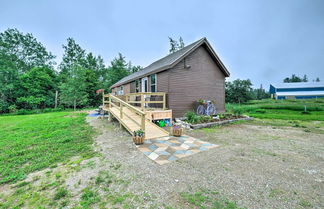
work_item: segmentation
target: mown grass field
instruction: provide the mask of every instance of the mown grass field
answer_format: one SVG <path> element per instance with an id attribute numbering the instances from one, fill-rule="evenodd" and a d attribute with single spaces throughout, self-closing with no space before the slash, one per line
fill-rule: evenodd
<path id="1" fill-rule="evenodd" d="M 84 119 L 86 114 L 84 113 L 60 112 L 51 113 L 28 115 L 0 116 L 0 184 L 11 183 L 24 179 L 26 175 L 32 172 L 55 165 L 73 156 L 82 154 L 91 156 L 93 152 L 91 148 L 93 131 L 91 127 L 87 125 Z"/>
<path id="2" fill-rule="evenodd" d="M 266 99 L 264 100 L 254 100 L 244 104 L 227 104 L 226 109 L 230 111 L 233 110 L 238 110 L 242 113 L 256 118 L 267 119 L 297 120 L 304 121 L 324 121 L 324 99 L 295 100 L 280 100 Z M 306 113 L 305 110 L 305 105 L 306 107 Z"/>

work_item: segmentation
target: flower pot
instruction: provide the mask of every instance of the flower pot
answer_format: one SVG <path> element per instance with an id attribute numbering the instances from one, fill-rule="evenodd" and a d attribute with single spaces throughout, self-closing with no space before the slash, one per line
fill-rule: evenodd
<path id="1" fill-rule="evenodd" d="M 133 142 L 137 145 L 143 144 L 144 142 L 144 136 L 133 136 Z"/>
<path id="2" fill-rule="evenodd" d="M 172 127 L 171 129 L 171 133 L 173 136 L 180 137 L 182 135 L 183 129 L 182 128 L 178 128 L 176 129 Z"/>

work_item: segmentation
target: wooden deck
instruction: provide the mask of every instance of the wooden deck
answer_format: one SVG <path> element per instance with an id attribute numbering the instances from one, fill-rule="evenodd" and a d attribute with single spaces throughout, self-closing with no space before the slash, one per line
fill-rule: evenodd
<path id="1" fill-rule="evenodd" d="M 132 136 L 133 132 L 141 129 L 145 131 L 145 139 L 149 139 L 167 136 L 170 134 L 163 129 L 159 127 L 153 123 L 145 117 L 145 113 L 138 108 L 127 103 L 114 96 L 110 95 L 105 96 L 109 98 L 109 102 L 104 100 L 104 110 L 108 111 L 111 115 L 119 121 L 121 125 L 122 125 L 129 131 Z"/>

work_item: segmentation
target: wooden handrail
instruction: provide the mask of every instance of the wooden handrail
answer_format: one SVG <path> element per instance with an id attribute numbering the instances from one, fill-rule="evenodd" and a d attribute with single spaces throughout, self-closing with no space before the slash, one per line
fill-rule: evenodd
<path id="1" fill-rule="evenodd" d="M 112 99 L 116 100 L 121 103 L 125 106 L 133 110 L 141 115 L 145 115 L 145 113 L 137 108 L 120 99 L 119 98 L 114 96 L 110 94 L 109 93 L 109 97 Z"/>
<path id="2" fill-rule="evenodd" d="M 145 119 L 146 121 L 145 114 L 146 116 L 145 112 L 142 111 L 126 102 L 121 99 L 117 97 L 112 95 L 112 94 L 107 95 L 109 96 L 105 95 L 102 97 L 108 97 L 109 99 L 109 104 L 111 109 L 111 105 L 115 106 L 115 107 L 119 108 L 120 113 L 119 118 L 120 116 L 120 120 L 121 118 L 122 120 L 124 115 L 130 119 L 134 122 L 141 127 L 141 128 L 145 133 Z M 141 119 L 141 123 L 139 123 L 136 121 L 123 111 L 123 107 L 127 107 L 136 114 L 140 115 Z M 119 106 L 113 103 L 112 100 L 116 100 L 120 105 Z"/>
<path id="3" fill-rule="evenodd" d="M 138 92 L 136 93 L 129 93 L 126 95 L 143 95 L 141 94 L 146 95 L 158 95 L 162 96 L 167 93 L 163 92 Z"/>
<path id="4" fill-rule="evenodd" d="M 132 104 L 141 104 L 141 109 L 144 110 L 145 103 L 146 104 L 154 103 L 157 104 L 162 104 L 164 111 L 166 108 L 166 93 L 164 92 L 139 92 L 137 93 L 130 93 L 126 94 L 126 102 Z M 162 100 L 160 101 L 145 101 L 144 97 L 145 95 L 154 96 L 162 96 Z M 140 101 L 132 101 L 130 100 L 130 96 L 135 96 L 135 97 L 139 96 L 141 97 Z"/>

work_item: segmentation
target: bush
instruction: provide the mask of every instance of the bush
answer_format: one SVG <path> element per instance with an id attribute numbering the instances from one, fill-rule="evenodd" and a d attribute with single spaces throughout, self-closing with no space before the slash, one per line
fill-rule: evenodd
<path id="1" fill-rule="evenodd" d="M 187 122 L 188 122 L 192 124 L 198 123 L 201 122 L 201 121 L 203 117 L 204 116 L 200 116 L 195 113 L 191 111 L 190 111 L 186 113 L 185 116 L 187 118 Z"/>
<path id="2" fill-rule="evenodd" d="M 10 113 L 13 113 L 17 111 L 17 109 L 16 105 L 10 105 L 9 108 L 8 108 Z"/>

